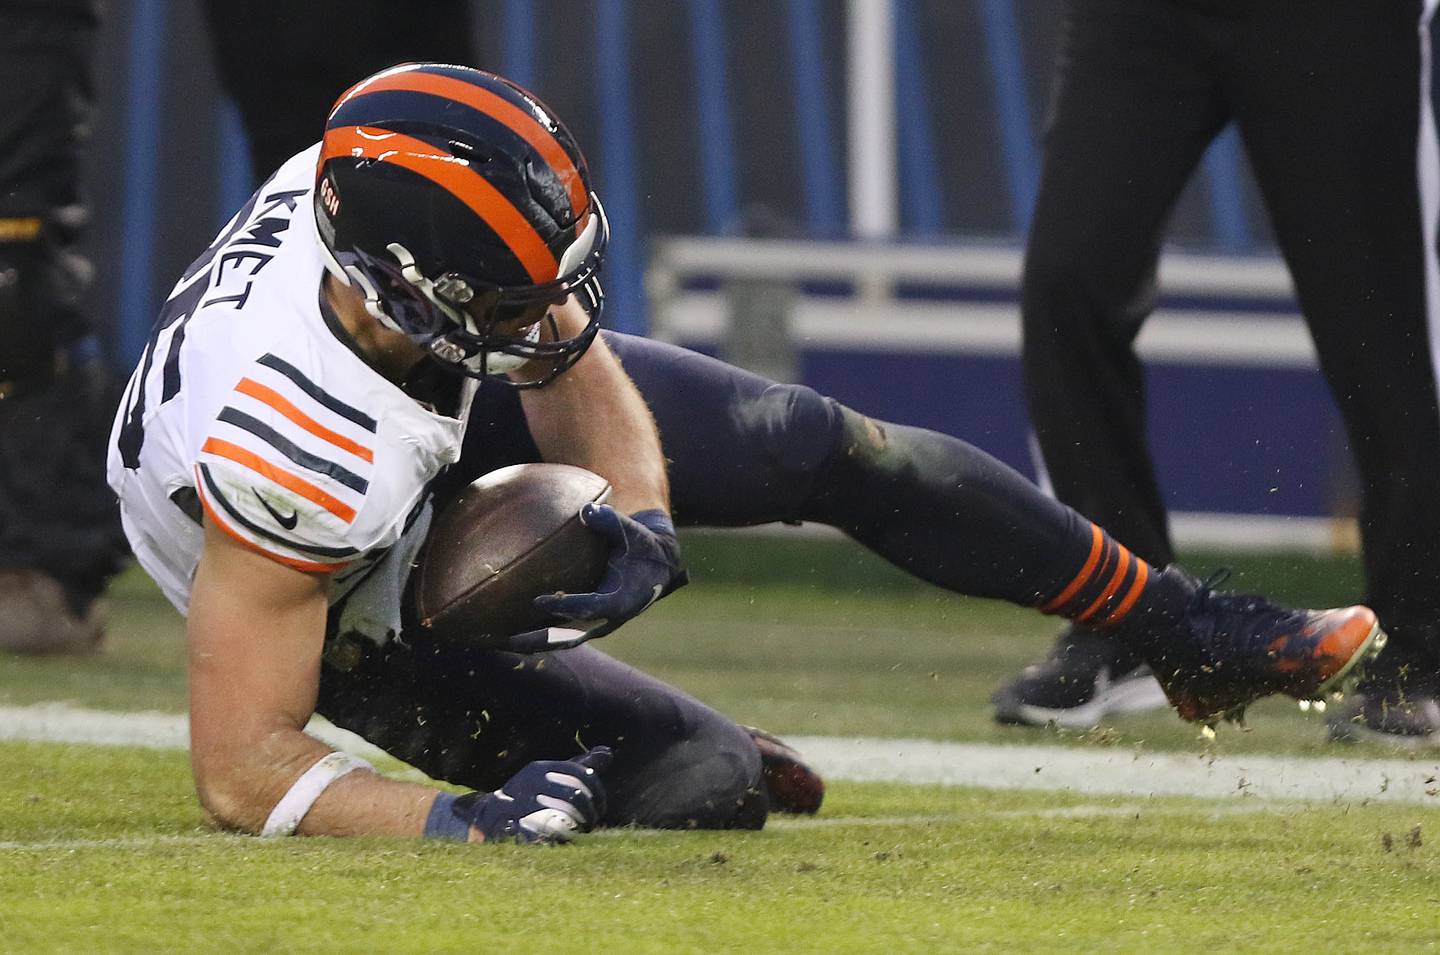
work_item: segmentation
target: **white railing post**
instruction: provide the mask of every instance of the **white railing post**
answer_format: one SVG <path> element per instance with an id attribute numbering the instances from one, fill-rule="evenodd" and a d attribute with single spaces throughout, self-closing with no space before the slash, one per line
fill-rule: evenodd
<path id="1" fill-rule="evenodd" d="M 893 0 L 848 0 L 848 173 L 851 231 L 854 237 L 864 239 L 885 239 L 893 237 L 898 229 L 896 157 L 895 41 Z"/>

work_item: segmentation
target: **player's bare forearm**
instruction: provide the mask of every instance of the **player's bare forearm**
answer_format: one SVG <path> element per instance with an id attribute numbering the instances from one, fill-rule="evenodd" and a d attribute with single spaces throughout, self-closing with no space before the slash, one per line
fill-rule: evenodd
<path id="1" fill-rule="evenodd" d="M 302 731 L 315 707 L 327 607 L 325 578 L 290 569 L 248 550 L 207 523 L 205 546 L 195 578 L 188 618 L 191 748 L 196 788 L 206 812 L 217 825 L 246 832 L 260 832 L 274 809 L 305 772 L 331 750 Z M 437 790 L 387 780 L 371 772 L 359 769 L 331 782 L 302 817 L 298 831 L 307 834 L 347 835 L 360 834 L 420 835 Z"/>
<path id="2" fill-rule="evenodd" d="M 224 768 L 205 767 L 198 758 L 195 764 L 197 787 L 209 818 L 219 827 L 252 833 L 261 832 L 272 810 L 306 771 L 332 750 L 303 732 L 288 727 L 275 730 L 257 744 L 248 759 L 229 746 L 214 747 L 216 756 L 224 761 Z M 437 789 L 389 780 L 362 768 L 331 782 L 304 815 L 295 831 L 300 834 L 338 836 L 373 835 L 420 837 Z"/>
<path id="3" fill-rule="evenodd" d="M 522 402 L 531 433 L 545 461 L 582 466 L 605 477 L 614 487 L 609 503 L 624 514 L 655 508 L 669 511 L 669 491 L 665 462 L 654 420 L 640 393 L 604 341 L 598 338 L 575 366 L 543 388 L 522 391 Z M 584 321 L 572 299 L 559 316 L 562 335 L 575 333 L 574 322 Z"/>

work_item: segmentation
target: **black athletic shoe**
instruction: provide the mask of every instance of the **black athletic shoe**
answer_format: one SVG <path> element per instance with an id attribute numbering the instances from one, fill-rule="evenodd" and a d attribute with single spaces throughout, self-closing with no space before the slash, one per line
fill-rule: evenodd
<path id="1" fill-rule="evenodd" d="M 1414 676 L 1409 668 L 1396 665 L 1379 668 L 1335 709 L 1327 714 L 1329 737 L 1338 741 L 1370 741 L 1407 749 L 1440 748 L 1440 674 L 1434 673 L 1433 667 L 1424 667 L 1422 676 Z"/>
<path id="2" fill-rule="evenodd" d="M 995 720 L 1002 724 L 1041 726 L 1053 724 L 1069 729 L 1093 729 L 1106 714 L 1142 712 L 1166 706 L 1166 696 L 1149 668 L 1115 636 L 1072 625 L 1062 632 L 1047 658 L 1026 668 L 1015 680 L 995 692 L 992 699 Z"/>

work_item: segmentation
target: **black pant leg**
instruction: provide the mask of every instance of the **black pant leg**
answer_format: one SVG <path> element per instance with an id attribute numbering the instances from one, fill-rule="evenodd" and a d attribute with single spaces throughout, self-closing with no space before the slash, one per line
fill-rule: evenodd
<path id="1" fill-rule="evenodd" d="M 696 352 L 637 336 L 607 332 L 606 339 L 654 414 L 668 464 L 675 521 L 686 526 L 743 526 L 802 519 L 802 511 L 842 440 L 842 419 L 838 404 L 803 386 L 779 383 Z"/>
<path id="2" fill-rule="evenodd" d="M 81 138 L 93 108 L 94 15 L 82 6 L 61 3 L 53 7 L 0 6 L 0 383 L 43 376 L 54 370 L 54 349 L 82 338 L 88 331 L 79 303 L 89 265 L 79 260 L 75 242 L 87 212 L 80 195 Z"/>
<path id="3" fill-rule="evenodd" d="M 1362 482 L 1361 529 L 1369 599 L 1393 637 L 1389 658 L 1431 655 L 1431 666 L 1440 664 L 1440 430 L 1432 328 L 1428 328 L 1424 257 L 1435 253 L 1422 242 L 1416 156 L 1419 104 L 1418 1 L 1355 5 L 1341 0 L 1273 0 L 1256 4 L 1230 79 L 1240 127 L 1317 349 L 1321 367 L 1342 415 Z"/>
<path id="4" fill-rule="evenodd" d="M 465 0 L 310 0 L 296 3 L 237 3 L 230 0 L 206 0 L 205 10 L 224 88 L 238 105 L 250 142 L 253 174 L 260 182 L 293 154 L 320 140 L 328 110 L 341 93 L 365 76 L 398 63 L 418 61 L 470 63 L 468 6 Z"/>
<path id="5" fill-rule="evenodd" d="M 801 519 L 802 506 L 813 494 L 820 474 L 841 443 L 840 406 L 803 386 L 779 384 L 721 361 L 674 345 L 606 330 L 602 334 L 654 414 L 669 467 L 672 507 L 676 522 L 683 526 L 744 526 Z M 460 460 L 435 486 L 442 500 L 488 472 L 504 466 L 542 460 L 526 424 L 518 392 L 502 383 L 483 381 L 472 406 Z"/>
<path id="6" fill-rule="evenodd" d="M 590 646 L 526 656 L 455 645 L 435 646 L 420 641 L 414 648 L 394 644 L 367 652 L 357 664 L 346 670 L 328 664 L 323 668 L 317 710 L 320 714 L 433 777 L 480 790 L 495 790 L 527 763 L 541 759 L 566 759 L 597 745 L 611 746 L 616 756 L 604 779 L 609 799 L 603 824 L 677 828 L 754 828 L 764 823 L 767 802 L 760 790 L 760 756 L 745 730 L 686 694 L 609 657 Z"/>
<path id="7" fill-rule="evenodd" d="M 1029 408 L 1050 484 L 1058 497 L 1112 532 L 1116 538 L 1152 563 L 1167 563 L 1174 557 L 1146 440 L 1143 376 L 1132 342 L 1153 305 L 1155 267 L 1165 222 L 1182 186 L 1227 116 L 1217 85 L 1208 71 L 1207 54 L 1192 28 L 1193 10 L 1173 0 L 1074 0 L 1067 9 L 1054 97 L 1045 137 L 1041 184 L 1027 248 L 1022 290 L 1023 366 Z"/>
<path id="8" fill-rule="evenodd" d="M 37 570 L 62 582 L 76 611 L 84 610 L 127 551 L 114 498 L 104 479 L 104 441 L 116 397 L 81 305 L 89 269 L 75 248 L 87 212 L 80 193 L 80 165 L 83 136 L 93 105 L 92 71 L 95 16 L 90 3 L 70 1 L 49 4 L 0 5 L 0 568 Z"/>
<path id="9" fill-rule="evenodd" d="M 1058 589 L 1077 570 L 1092 542 L 1090 526 L 1071 509 L 1044 495 L 1034 484 L 982 451 L 953 437 L 917 428 L 869 420 L 806 387 L 775 382 L 694 352 L 642 338 L 613 334 L 606 337 L 655 414 L 669 467 L 674 515 L 682 525 L 741 526 L 777 521 L 824 523 L 839 528 L 897 566 L 919 578 L 960 593 L 1032 605 Z"/>

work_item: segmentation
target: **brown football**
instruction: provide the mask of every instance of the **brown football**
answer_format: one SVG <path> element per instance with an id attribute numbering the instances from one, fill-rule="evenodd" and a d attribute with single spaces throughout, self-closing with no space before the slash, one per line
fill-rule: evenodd
<path id="1" fill-rule="evenodd" d="M 604 572 L 607 550 L 602 539 L 580 523 L 578 515 L 584 503 L 603 502 L 611 490 L 605 478 L 577 466 L 540 463 L 509 466 L 490 473 L 475 481 L 436 516 L 412 579 L 415 612 L 422 628 L 439 639 L 495 646 L 511 635 L 547 626 L 551 621 L 531 606 L 535 596 L 560 591 L 572 593 L 592 591 Z"/>

